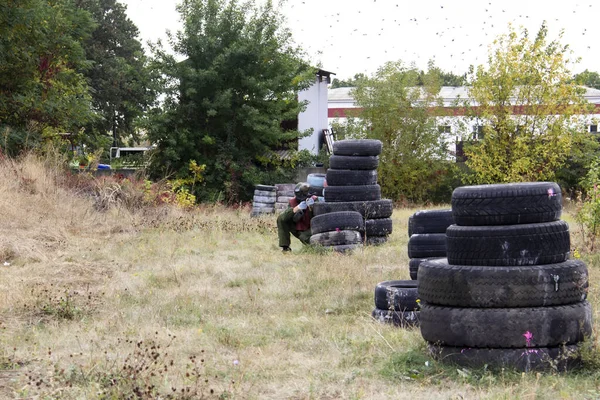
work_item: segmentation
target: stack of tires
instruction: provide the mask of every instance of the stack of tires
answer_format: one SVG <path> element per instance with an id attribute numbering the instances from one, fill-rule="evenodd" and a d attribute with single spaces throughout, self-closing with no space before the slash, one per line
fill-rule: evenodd
<path id="1" fill-rule="evenodd" d="M 364 220 L 361 214 L 355 211 L 338 211 L 314 216 L 311 221 L 311 230 L 312 235 L 310 239 L 310 244 L 326 247 L 342 253 L 362 246 L 362 239 L 360 231 L 364 224 Z"/>
<path id="2" fill-rule="evenodd" d="M 286 209 L 289 205 L 289 200 L 294 197 L 294 193 L 295 183 L 288 183 L 286 184 L 275 184 L 276 190 L 276 201 L 274 206 L 276 211 L 282 211 Z"/>
<path id="3" fill-rule="evenodd" d="M 446 229 L 454 223 L 451 209 L 444 209 L 440 210 L 422 210 L 415 213 L 409 217 L 408 227 L 409 243 L 408 241 L 409 269 L 411 279 L 416 280 L 418 273 L 418 268 L 422 261 L 432 258 L 446 257 Z"/>
<path id="4" fill-rule="evenodd" d="M 578 260 L 569 260 L 570 242 L 568 225 L 559 219 L 562 211 L 560 189 L 556 183 L 547 182 L 473 186 L 457 188 L 452 195 L 452 210 L 456 225 L 447 228 L 447 259 L 424 261 L 420 266 L 418 288 L 422 304 L 420 319 L 422 336 L 428 342 L 434 357 L 468 367 L 483 367 L 510 368 L 522 371 L 553 369 L 563 370 L 577 363 L 577 345 L 592 333 L 591 306 L 586 300 L 588 288 L 588 274 L 586 265 Z"/>
<path id="5" fill-rule="evenodd" d="M 253 198 L 253 205 L 251 213 L 252 217 L 259 216 L 265 214 L 273 214 L 275 210 L 275 206 L 277 193 L 277 190 L 275 186 L 263 185 L 256 185 Z"/>
<path id="6" fill-rule="evenodd" d="M 333 154 L 330 158 L 330 166 L 326 175 L 327 186 L 324 190 L 325 203 L 315 204 L 314 211 L 315 215 L 336 211 L 355 211 L 361 213 L 364 219 L 364 225 L 362 231 L 363 241 L 368 244 L 378 244 L 386 242 L 389 235 L 392 231 L 392 222 L 391 218 L 392 208 L 391 200 L 381 200 L 381 189 L 377 182 L 377 168 L 379 164 L 379 155 L 382 149 L 382 143 L 378 140 L 345 140 L 334 142 L 333 147 Z"/>
<path id="7" fill-rule="evenodd" d="M 372 313 L 373 318 L 383 323 L 387 323 L 402 327 L 418 326 L 419 318 L 419 309 L 417 287 L 417 282 L 401 280 L 379 282 L 375 288 L 375 307 Z"/>

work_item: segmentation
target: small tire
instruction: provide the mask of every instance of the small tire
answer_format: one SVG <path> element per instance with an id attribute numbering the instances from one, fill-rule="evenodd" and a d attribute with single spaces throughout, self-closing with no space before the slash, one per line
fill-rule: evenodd
<path id="1" fill-rule="evenodd" d="M 388 235 L 392 233 L 393 224 L 391 218 L 380 218 L 376 219 L 366 219 L 364 222 L 364 226 L 365 234 L 367 238 L 371 236 L 383 236 Z"/>
<path id="2" fill-rule="evenodd" d="M 382 200 L 349 202 L 318 202 L 313 205 L 313 212 L 314 216 L 339 211 L 358 211 L 365 219 L 370 218 L 386 218 L 391 216 L 393 212 L 393 202 L 389 199 L 380 199 Z"/>
<path id="3" fill-rule="evenodd" d="M 421 308 L 421 334 L 426 341 L 441 345 L 462 347 L 495 348 L 550 347 L 581 342 L 592 334 L 592 311 L 589 303 L 585 301 L 568 305 L 544 307 L 496 308 L 465 308 L 438 306 L 423 302 Z"/>
<path id="4" fill-rule="evenodd" d="M 570 240 L 568 224 L 564 221 L 555 221 L 553 222 L 498 226 L 464 226 L 452 225 L 446 230 L 447 257 L 450 265 L 506 266 L 537 265 L 559 263 L 568 259 L 570 252 Z"/>
<path id="5" fill-rule="evenodd" d="M 276 186 L 274 186 L 258 184 L 259 185 L 255 185 L 255 190 L 263 191 L 276 192 L 277 189 Z"/>
<path id="6" fill-rule="evenodd" d="M 327 180 L 328 186 L 345 186 L 368 185 L 372 185 L 377 184 L 377 176 L 378 178 L 377 170 L 346 170 L 328 169 L 327 174 Z"/>
<path id="7" fill-rule="evenodd" d="M 419 325 L 420 315 L 420 311 L 397 311 L 387 310 L 375 308 L 372 312 L 372 317 L 376 320 L 381 323 L 391 324 L 399 327 L 406 328 L 415 327 Z"/>
<path id="8" fill-rule="evenodd" d="M 468 226 L 528 224 L 556 221 L 560 218 L 562 210 L 562 194 L 559 185 L 553 182 L 532 182 L 528 183 L 520 183 L 466 186 L 457 188 L 453 191 L 451 200 L 453 216 L 456 224 Z"/>
<path id="9" fill-rule="evenodd" d="M 295 196 L 293 191 L 289 191 L 285 190 L 286 191 L 278 191 L 277 194 L 277 198 L 282 197 L 287 197 L 292 198 Z"/>
<path id="10" fill-rule="evenodd" d="M 381 200 L 381 190 L 380 185 L 376 184 L 374 185 L 350 186 L 328 186 L 324 192 L 325 202 L 345 202 Z"/>
<path id="11" fill-rule="evenodd" d="M 374 170 L 378 168 L 379 162 L 379 156 L 342 156 L 332 155 L 329 160 L 330 162 L 330 168 L 334 169 L 351 170 Z"/>
<path id="12" fill-rule="evenodd" d="M 364 221 L 360 213 L 352 211 L 339 211 L 341 212 L 336 212 L 314 216 L 311 221 L 311 229 L 313 235 L 325 232 L 340 230 L 353 230 L 360 231 L 364 229 Z"/>
<path id="13" fill-rule="evenodd" d="M 255 190 L 254 192 L 254 196 L 271 197 L 276 198 L 278 194 L 276 193 L 278 192 L 271 191 L 267 191 Z"/>
<path id="14" fill-rule="evenodd" d="M 419 298 L 417 286 L 417 282 L 410 280 L 392 280 L 378 283 L 375 288 L 374 299 L 376 308 L 387 310 L 402 311 L 419 311 L 419 305 L 417 301 Z"/>
<path id="15" fill-rule="evenodd" d="M 276 197 L 274 196 L 259 196 L 255 195 L 253 196 L 253 200 L 256 204 L 257 203 L 274 204 L 276 201 Z"/>
<path id="16" fill-rule="evenodd" d="M 333 142 L 333 155 L 359 156 L 376 156 L 380 154 L 382 150 L 382 142 L 374 139 L 347 139 L 345 140 L 337 141 Z"/>
<path id="17" fill-rule="evenodd" d="M 341 231 L 326 232 L 314 234 L 310 237 L 310 244 L 317 245 L 325 246 L 348 245 L 352 245 L 361 243 L 361 236 L 358 231 L 348 230 L 339 230 Z"/>
<path id="18" fill-rule="evenodd" d="M 430 258 L 411 258 L 409 261 L 409 270 L 410 276 L 412 280 L 417 280 L 419 268 L 420 268 L 420 264 L 424 261 L 430 260 Z"/>
<path id="19" fill-rule="evenodd" d="M 545 347 L 531 348 L 527 347 L 504 349 L 506 348 L 472 348 L 441 346 L 428 344 L 429 353 L 434 359 L 444 363 L 451 363 L 462 367 L 479 369 L 484 368 L 490 368 L 495 370 L 506 369 L 515 370 L 520 372 L 545 371 L 552 371 L 565 372 L 581 366 L 582 362 L 579 345 L 569 345 L 553 347 Z"/>
<path id="20" fill-rule="evenodd" d="M 571 304 L 584 301 L 587 296 L 589 281 L 586 264 L 579 260 L 568 260 L 561 263 L 545 265 L 498 267 L 449 265 L 447 258 L 421 261 L 419 268 L 419 292 L 422 300 L 430 304 L 458 307 L 493 308 L 539 307 Z"/>
<path id="21" fill-rule="evenodd" d="M 367 236 L 367 237 L 365 241 L 367 245 L 371 245 L 376 246 L 384 244 L 388 241 L 388 237 L 387 235 L 385 236 Z"/>
<path id="22" fill-rule="evenodd" d="M 444 209 L 442 210 L 422 210 L 415 213 L 409 217 L 408 228 L 408 234 L 410 238 L 413 234 L 436 233 L 445 233 L 447 228 L 454 223 L 451 209 Z"/>
<path id="23" fill-rule="evenodd" d="M 446 257 L 446 235 L 442 233 L 436 233 L 432 234 L 415 234 L 410 237 L 408 244 L 408 254 L 409 258 L 427 258 Z"/>

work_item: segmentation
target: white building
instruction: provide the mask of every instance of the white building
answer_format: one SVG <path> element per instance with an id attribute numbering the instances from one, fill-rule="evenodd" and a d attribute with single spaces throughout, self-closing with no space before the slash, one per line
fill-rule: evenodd
<path id="1" fill-rule="evenodd" d="M 307 102 L 306 109 L 298 115 L 298 132 L 304 132 L 308 130 L 312 130 L 311 135 L 300 139 L 298 145 L 298 150 L 307 150 L 316 155 L 321 147 L 323 142 L 323 130 L 328 129 L 328 86 L 331 82 L 331 76 L 336 74 L 319 69 L 316 74 L 314 84 L 299 93 L 297 98 L 301 102 Z"/>
<path id="2" fill-rule="evenodd" d="M 457 105 L 458 101 L 469 100 L 468 87 L 459 87 L 443 86 L 440 91 L 439 96 L 443 101 L 443 112 L 444 116 L 436 117 L 439 130 L 448 144 L 451 155 L 461 151 L 454 146 L 460 143 L 460 133 L 471 132 L 476 139 L 482 132 L 481 122 L 464 116 L 465 108 Z M 328 102 L 328 122 L 330 126 L 334 121 L 342 123 L 346 120 L 350 112 L 360 112 L 360 108 L 356 103 L 351 93 L 352 88 L 348 87 L 329 89 Z M 600 122 L 600 90 L 586 87 L 585 99 L 595 106 L 595 111 L 583 118 L 589 132 L 598 132 L 598 122 Z M 473 106 L 478 106 L 473 100 L 468 102 Z M 523 114 L 518 109 L 514 115 Z"/>

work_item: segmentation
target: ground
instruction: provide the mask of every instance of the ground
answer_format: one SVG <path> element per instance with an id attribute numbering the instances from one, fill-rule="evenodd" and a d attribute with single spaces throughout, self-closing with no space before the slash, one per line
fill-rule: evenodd
<path id="1" fill-rule="evenodd" d="M 476 398 L 575 399 L 600 397 L 600 377 L 596 339 L 590 339 L 584 369 L 565 373 L 523 374 L 507 371 L 472 370 L 441 364 L 430 358 L 418 328 L 401 329 L 376 322 L 371 317 L 375 284 L 384 280 L 409 278 L 407 248 L 407 217 L 419 208 L 398 208 L 393 211 L 394 231 L 387 244 L 346 255 L 325 253 L 304 247 L 293 238 L 291 254 L 282 254 L 277 246 L 275 217 L 249 218 L 249 210 L 210 206 L 187 212 L 173 207 L 130 209 L 118 205 L 98 210 L 87 191 L 64 187 L 59 172 L 32 158 L 18 163 L 4 162 L 0 165 L 0 322 L 0 398 L 169 398 L 308 399 L 467 399 Z M 590 270 L 590 295 L 597 332 L 599 267 L 600 258 L 579 249 Z M 579 246 L 578 228 L 567 211 L 563 217 L 571 224 L 573 248 Z"/>

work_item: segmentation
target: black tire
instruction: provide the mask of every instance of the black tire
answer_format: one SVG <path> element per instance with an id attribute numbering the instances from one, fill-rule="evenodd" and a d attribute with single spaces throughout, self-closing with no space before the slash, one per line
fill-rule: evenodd
<path id="1" fill-rule="evenodd" d="M 317 186 L 309 186 L 309 187 L 308 191 L 309 195 L 313 196 L 323 197 L 324 189 L 323 187 Z"/>
<path id="2" fill-rule="evenodd" d="M 255 185 L 255 190 L 266 191 L 275 191 L 277 190 L 276 186 L 274 186 L 258 184 L 259 185 Z"/>
<path id="3" fill-rule="evenodd" d="M 436 233 L 445 233 L 448 226 L 454 224 L 454 220 L 452 216 L 452 209 L 445 209 L 443 210 L 422 210 L 415 213 L 409 217 L 408 228 L 408 234 L 410 238 L 413 234 Z"/>
<path id="4" fill-rule="evenodd" d="M 254 196 L 271 197 L 275 198 L 278 195 L 277 192 L 269 191 L 254 190 Z"/>
<path id="5" fill-rule="evenodd" d="M 251 216 L 255 217 L 255 216 L 272 214 L 275 212 L 275 208 L 273 207 L 269 207 L 257 208 L 253 207 L 251 212 Z"/>
<path id="6" fill-rule="evenodd" d="M 435 233 L 433 234 L 415 234 L 410 237 L 408 244 L 408 254 L 409 258 L 425 258 L 446 257 L 446 235 L 442 233 Z"/>
<path id="7" fill-rule="evenodd" d="M 373 185 L 377 183 L 377 170 L 348 170 L 328 169 L 326 178 L 328 186 L 344 186 L 367 185 Z"/>
<path id="8" fill-rule="evenodd" d="M 277 194 L 277 198 L 282 197 L 286 197 L 290 198 L 295 197 L 295 195 L 293 191 L 278 191 Z"/>
<path id="9" fill-rule="evenodd" d="M 542 307 L 512 308 L 466 308 L 435 306 L 422 302 L 421 311 L 421 332 L 424 340 L 441 345 L 486 348 L 550 347 L 565 344 L 574 344 L 582 341 L 592 333 L 592 314 L 590 304 L 587 301 L 569 305 Z M 533 335 L 530 340 L 526 339 L 529 334 Z"/>
<path id="10" fill-rule="evenodd" d="M 420 264 L 424 261 L 431 260 L 428 258 L 411 258 L 409 261 L 409 270 L 410 276 L 412 280 L 417 280 L 418 273 L 420 266 Z"/>
<path id="11" fill-rule="evenodd" d="M 279 184 L 273 185 L 276 187 L 278 194 L 282 192 L 290 192 L 293 194 L 290 196 L 293 196 L 294 189 L 296 185 L 295 183 L 288 183 L 286 184 Z"/>
<path id="12" fill-rule="evenodd" d="M 364 229 L 364 221 L 360 213 L 352 211 L 339 211 L 341 212 L 336 212 L 314 216 L 311 221 L 311 230 L 313 235 L 324 232 L 340 230 L 355 230 L 359 231 Z"/>
<path id="13" fill-rule="evenodd" d="M 387 310 L 402 311 L 415 311 L 419 310 L 419 305 L 416 300 L 419 298 L 417 287 L 417 282 L 406 280 L 392 280 L 378 283 L 375 288 L 374 299 L 376 308 Z"/>
<path id="14" fill-rule="evenodd" d="M 376 156 L 380 154 L 382 150 L 382 142 L 374 139 L 345 139 L 347 140 L 335 141 L 333 144 L 333 155 L 359 156 Z"/>
<path id="15" fill-rule="evenodd" d="M 378 168 L 379 162 L 379 156 L 343 156 L 331 155 L 330 158 L 330 168 L 334 169 L 355 170 L 374 170 Z"/>
<path id="16" fill-rule="evenodd" d="M 501 266 L 536 265 L 559 263 L 568 259 L 570 251 L 570 241 L 568 224 L 564 221 L 553 221 L 555 222 L 515 225 L 493 226 L 464 226 L 452 225 L 446 230 L 447 242 L 447 256 L 449 264 L 456 265 Z"/>
<path id="17" fill-rule="evenodd" d="M 350 186 L 328 186 L 324 192 L 325 202 L 343 202 L 366 201 L 381 200 L 381 190 L 380 185 L 376 184 L 374 185 Z"/>
<path id="18" fill-rule="evenodd" d="M 414 327 L 419 325 L 420 311 L 405 311 L 407 312 L 387 310 L 375 308 L 372 312 L 372 317 L 378 321 L 382 323 L 387 323 L 396 326 L 405 328 Z"/>
<path id="19" fill-rule="evenodd" d="M 422 300 L 430 304 L 460 307 L 493 308 L 536 307 L 572 304 L 586 300 L 588 289 L 588 272 L 585 263 L 579 260 L 569 260 L 562 263 L 545 265 L 501 267 L 465 266 L 449 265 L 446 259 L 423 261 L 419 267 L 419 292 Z"/>
<path id="20" fill-rule="evenodd" d="M 582 362 L 579 347 L 575 345 L 552 347 L 529 348 L 525 347 L 508 349 L 498 348 L 472 348 L 441 346 L 429 344 L 428 349 L 433 358 L 444 363 L 451 363 L 462 367 L 473 368 L 490 368 L 495 370 L 506 369 L 515 370 L 520 372 L 543 371 L 554 371 L 565 372 L 581 366 Z"/>
<path id="21" fill-rule="evenodd" d="M 264 208 L 270 209 L 274 207 L 275 202 L 271 202 L 267 203 L 263 202 L 255 201 L 253 203 L 253 208 L 259 209 Z"/>
<path id="22" fill-rule="evenodd" d="M 387 235 L 385 236 L 368 236 L 366 239 L 366 244 L 376 246 L 384 244 L 388 241 L 388 237 Z"/>
<path id="23" fill-rule="evenodd" d="M 351 202 L 318 202 L 313 205 L 313 212 L 314 216 L 339 211 L 358 211 L 365 218 L 386 218 L 391 216 L 393 211 L 393 204 L 391 200 L 387 199 L 380 200 Z"/>
<path id="24" fill-rule="evenodd" d="M 274 204 L 276 201 L 276 197 L 274 196 L 262 196 L 254 195 L 253 198 L 253 202 L 257 203 Z"/>
<path id="25" fill-rule="evenodd" d="M 366 219 L 364 222 L 365 229 L 365 234 L 368 239 L 371 236 L 383 236 L 388 235 L 392 233 L 392 228 L 393 226 L 391 218 L 379 218 L 377 219 Z"/>
<path id="26" fill-rule="evenodd" d="M 555 221 L 560 218 L 562 210 L 562 195 L 559 185 L 553 182 L 533 182 L 529 183 L 517 183 L 458 187 L 453 191 L 451 203 L 455 223 L 459 225 L 504 225 L 538 223 Z"/>
<path id="27" fill-rule="evenodd" d="M 317 245 L 326 246 L 347 245 L 351 245 L 361 243 L 361 236 L 358 231 L 348 230 L 339 230 L 341 231 L 325 232 L 312 235 L 310 239 L 310 244 Z"/>

